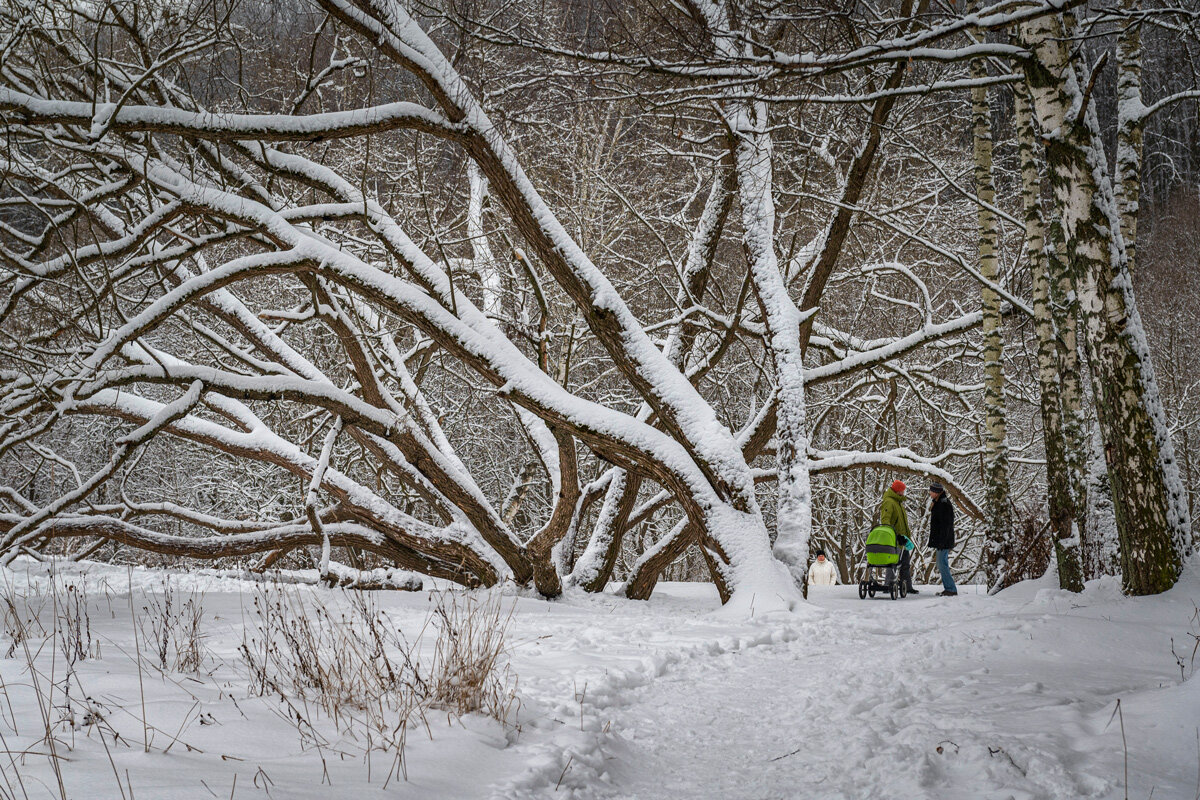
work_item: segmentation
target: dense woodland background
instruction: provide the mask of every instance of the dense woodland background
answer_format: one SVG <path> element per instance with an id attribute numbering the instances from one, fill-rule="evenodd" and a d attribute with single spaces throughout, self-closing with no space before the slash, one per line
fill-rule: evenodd
<path id="1" fill-rule="evenodd" d="M 238 136 L 172 130 L 154 116 L 122 128 L 111 106 L 298 117 L 406 102 L 438 107 L 428 81 L 354 26 L 355 14 L 388 23 L 389 3 L 239 0 L 65 4 L 7 0 L 0 4 L 0 126 L 0 372 L 0 504 L 9 551 L 189 567 L 197 555 L 223 569 L 310 569 L 368 584 L 366 569 L 397 566 L 474 585 L 505 575 L 471 512 L 412 453 L 387 452 L 372 427 L 357 435 L 341 407 L 270 387 L 269 380 L 303 372 L 261 344 L 268 335 L 300 354 L 339 391 L 410 417 L 481 493 L 482 514 L 524 548 L 553 526 L 557 575 L 580 586 L 627 580 L 686 522 L 673 487 L 638 463 L 511 398 L 512 378 L 492 379 L 402 312 L 322 278 L 266 270 L 226 287 L 264 328 L 250 334 L 234 313 L 195 302 L 160 319 L 101 367 L 87 359 L 116 331 L 184 281 L 241 257 L 286 247 L 271 228 L 169 192 L 150 175 L 151 161 L 284 214 L 337 249 L 392 275 L 413 274 L 357 197 L 369 197 L 447 277 L 449 287 L 424 289 L 454 315 L 460 292 L 529 360 L 572 395 L 656 425 L 660 414 L 592 325 L 597 312 L 571 294 L 471 158 L 475 146 L 427 130 L 366 128 L 356 135 Z M 954 568 L 961 581 L 983 581 L 988 541 L 1006 565 L 1001 581 L 1040 575 L 1053 561 L 1035 322 L 1025 310 L 1001 301 L 1009 526 L 991 525 L 984 341 L 979 325 L 967 323 L 851 370 L 852 356 L 980 311 L 980 231 L 970 82 L 987 87 L 998 232 L 996 285 L 1031 308 L 1035 276 L 1026 245 L 1012 59 L 1005 57 L 1016 23 L 976 31 L 982 55 L 971 60 L 969 28 L 937 41 L 945 56 L 893 54 L 844 69 L 717 74 L 697 4 L 507 1 L 406 5 L 489 117 L 565 231 L 613 286 L 652 343 L 671 352 L 730 435 L 748 432 L 780 390 L 761 287 L 753 279 L 753 237 L 737 193 L 728 107 L 747 101 L 768 109 L 774 249 L 789 296 L 799 305 L 821 258 L 833 264 L 804 354 L 812 534 L 801 555 L 822 546 L 850 583 L 884 489 L 898 476 L 910 484 L 913 530 L 925 531 L 924 490 L 930 478 L 951 484 L 959 512 Z M 1133 280 L 1190 511 L 1200 491 L 1200 400 L 1192 344 L 1200 306 L 1200 131 L 1196 101 L 1200 8 L 1150 1 L 1075 6 L 1070 51 L 1096 113 L 1108 165 L 1117 164 L 1119 34 L 1134 26 L 1141 34 L 1143 102 L 1178 96 L 1146 120 Z M 954 3 L 830 2 L 731 4 L 732 25 L 764 52 L 834 55 L 953 23 L 968 12 Z M 120 438 L 154 420 L 87 405 L 93 381 L 161 403 L 181 402 L 195 381 L 151 376 L 158 356 L 264 379 L 266 390 L 202 391 L 178 412 L 237 429 L 239 404 L 305 457 L 294 462 L 172 434 L 174 419 L 132 445 Z M 450 551 L 367 546 L 382 524 L 347 509 L 346 489 L 324 485 L 326 465 L 398 512 L 491 565 L 460 571 Z M 1085 402 L 1088 484 L 1084 577 L 1118 569 L 1118 543 L 1094 407 Z M 768 534 L 777 532 L 777 438 L 748 456 Z M 206 552 L 138 539 L 111 519 L 154 533 L 190 539 L 278 537 L 274 545 Z M 663 579 L 710 580 L 717 549 L 699 538 L 663 568 Z M 330 169 L 347 183 L 345 196 L 263 157 L 265 146 Z M 556 519 L 566 441 L 577 453 L 578 498 Z M 373 400 L 347 340 L 356 340 L 377 379 L 399 400 Z M 1051 226 L 1058 215 L 1043 151 L 1041 205 Z M 934 579 L 933 551 L 916 550 L 917 580 Z M 91 108 L 38 110 L 12 93 Z M 719 236 L 702 253 L 704 221 L 720 218 Z M 658 65 L 713 66 L 710 76 Z M 55 262 L 60 271 L 42 276 L 29 265 Z M 1077 374 L 1092 395 L 1086 357 Z M 79 489 L 117 460 L 92 490 Z M 992 6 L 995 17 L 1024 7 Z"/>

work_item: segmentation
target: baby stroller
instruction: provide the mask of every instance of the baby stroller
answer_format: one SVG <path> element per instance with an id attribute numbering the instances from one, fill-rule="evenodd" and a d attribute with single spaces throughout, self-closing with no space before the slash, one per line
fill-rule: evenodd
<path id="1" fill-rule="evenodd" d="M 898 545 L 897 536 L 893 528 L 881 525 L 873 529 L 868 536 L 865 561 L 861 566 L 859 585 L 859 595 L 861 599 L 875 596 L 877 592 L 888 594 L 892 600 L 905 597 L 907 593 L 907 586 L 898 576 L 902 545 Z"/>

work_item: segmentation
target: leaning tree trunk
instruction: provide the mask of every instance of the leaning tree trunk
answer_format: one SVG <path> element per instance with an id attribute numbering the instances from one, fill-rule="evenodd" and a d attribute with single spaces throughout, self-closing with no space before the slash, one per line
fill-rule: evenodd
<path id="1" fill-rule="evenodd" d="M 1067 263 L 1080 307 L 1096 399 L 1096 409 L 1111 483 L 1120 544 L 1124 588 L 1131 594 L 1153 594 L 1170 588 L 1179 576 L 1190 520 L 1141 320 L 1136 304 L 1095 109 L 1081 86 L 1059 16 L 1050 15 L 1020 25 L 1021 41 L 1032 53 L 1025 70 L 1041 129 L 1056 133 L 1046 141 L 1050 178 L 1060 211 L 1067 245 Z"/>
<path id="2" fill-rule="evenodd" d="M 994 210 L 995 192 L 992 171 L 992 141 L 990 107 L 986 85 L 972 87 L 973 147 L 975 186 L 978 199 L 979 257 L 980 273 L 987 282 L 981 290 L 985 386 L 984 396 L 986 433 L 985 488 L 987 531 L 984 555 L 987 580 L 992 589 L 1001 588 L 1007 571 L 1005 563 L 1005 544 L 1011 538 L 1012 530 L 1009 496 L 1008 457 L 1006 434 L 1005 386 L 1000 296 L 990 285 L 996 282 L 998 275 L 997 241 L 998 227 Z M 971 61 L 971 78 L 987 78 L 987 68 L 982 59 Z"/>
<path id="3" fill-rule="evenodd" d="M 1043 426 L 1050 524 L 1054 537 L 1060 587 L 1077 593 L 1083 589 L 1080 538 L 1075 503 L 1072 495 L 1067 461 L 1060 391 L 1061 364 L 1059 358 L 1057 338 L 1052 315 L 1044 229 L 1040 200 L 1041 183 L 1036 155 L 1035 132 L 1027 87 L 1018 83 L 1014 87 L 1015 112 L 1022 180 L 1022 196 L 1026 245 L 1033 282 L 1033 309 L 1038 348 L 1038 374 L 1040 389 L 1040 410 Z"/>
<path id="4" fill-rule="evenodd" d="M 734 146 L 732 142 L 727 164 L 723 163 L 715 171 L 709 193 L 692 235 L 676 301 L 681 308 L 701 302 L 707 289 L 718 246 L 730 212 L 737 183 L 736 170 L 732 167 Z M 698 529 L 685 521 L 678 524 L 638 558 L 631 570 L 622 592 L 631 599 L 649 599 L 663 571 L 694 543 L 702 550 Z M 664 350 L 671 363 L 688 374 L 690 380 L 697 383 L 703 373 L 689 370 L 688 365 L 701 327 L 688 317 L 671 328 Z M 729 593 L 719 572 L 713 572 L 711 559 L 706 557 L 705 561 L 722 597 Z M 746 463 L 752 463 L 753 455 L 745 455 Z"/>

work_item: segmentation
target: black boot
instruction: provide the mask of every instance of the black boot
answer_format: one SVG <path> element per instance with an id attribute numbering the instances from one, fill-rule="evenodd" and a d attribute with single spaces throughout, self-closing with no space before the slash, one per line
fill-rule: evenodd
<path id="1" fill-rule="evenodd" d="M 921 593 L 917 589 L 913 587 L 910 583 L 907 589 L 907 594 L 913 595 Z"/>

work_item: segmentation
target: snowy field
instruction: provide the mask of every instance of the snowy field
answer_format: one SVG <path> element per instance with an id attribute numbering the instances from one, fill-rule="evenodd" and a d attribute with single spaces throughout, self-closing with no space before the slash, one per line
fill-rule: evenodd
<path id="1" fill-rule="evenodd" d="M 995 598 L 974 595 L 859 601 L 853 586 L 814 592 L 811 606 L 797 613 L 734 621 L 719 613 L 715 592 L 707 585 L 663 584 L 648 604 L 572 593 L 558 602 L 504 595 L 465 600 L 444 594 L 391 592 L 370 594 L 365 612 L 391 633 L 381 646 L 389 663 L 424 676 L 437 660 L 441 608 L 496 613 L 509 622 L 488 709 L 465 717 L 415 700 L 331 704 L 270 674 L 284 693 L 264 692 L 241 648 L 261 646 L 264 604 L 304 614 L 330 628 L 364 616 L 356 595 L 308 587 L 275 588 L 213 575 L 176 575 L 95 565 L 61 567 L 52 580 L 43 565 L 23 560 L 0 574 L 4 622 L 0 637 L 0 748 L 4 749 L 0 798 L 509 798 L 1151 798 L 1196 798 L 1200 789 L 1200 681 L 1190 679 L 1200 628 L 1200 584 L 1195 563 L 1173 591 L 1150 599 L 1121 598 L 1115 581 L 1093 582 L 1081 597 L 1057 591 L 1043 580 L 1019 585 Z M 175 617 L 200 620 L 199 669 L 161 668 L 153 622 L 163 617 L 165 579 Z M 179 660 L 172 638 L 166 661 Z"/>

